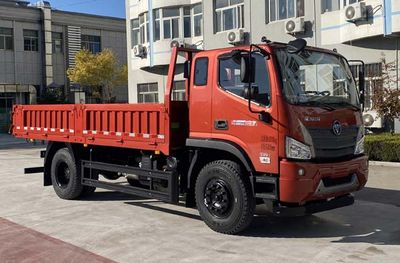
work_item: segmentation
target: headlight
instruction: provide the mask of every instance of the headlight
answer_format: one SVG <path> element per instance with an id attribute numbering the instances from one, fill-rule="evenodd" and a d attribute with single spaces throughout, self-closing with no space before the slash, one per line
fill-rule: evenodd
<path id="1" fill-rule="evenodd" d="M 358 141 L 356 145 L 354 154 L 356 155 L 363 154 L 364 152 L 364 137 Z"/>
<path id="2" fill-rule="evenodd" d="M 359 130 L 359 132 L 357 137 L 357 141 L 354 153 L 356 155 L 363 154 L 364 152 L 364 145 L 365 137 L 364 126 L 361 126 Z"/>
<path id="3" fill-rule="evenodd" d="M 286 137 L 286 157 L 289 158 L 296 159 L 307 160 L 311 159 L 311 151 L 310 147 L 296 140 L 289 137 Z"/>

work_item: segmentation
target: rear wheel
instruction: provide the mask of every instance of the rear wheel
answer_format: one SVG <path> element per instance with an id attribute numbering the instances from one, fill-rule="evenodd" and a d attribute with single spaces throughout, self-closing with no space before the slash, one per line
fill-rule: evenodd
<path id="1" fill-rule="evenodd" d="M 51 166 L 51 174 L 52 184 L 55 191 L 58 196 L 63 199 L 71 200 L 76 199 L 82 195 L 86 191 L 90 192 L 94 189 L 85 188 L 81 183 L 81 177 L 80 172 L 71 154 L 67 148 L 62 148 L 56 152 L 53 158 Z"/>
<path id="2" fill-rule="evenodd" d="M 249 180 L 243 172 L 239 164 L 235 162 L 227 160 L 218 160 L 210 163 L 203 168 L 198 176 L 195 188 L 196 202 L 200 215 L 207 225 L 214 231 L 226 234 L 235 234 L 240 232 L 247 228 L 251 222 L 254 214 L 255 204 Z"/>

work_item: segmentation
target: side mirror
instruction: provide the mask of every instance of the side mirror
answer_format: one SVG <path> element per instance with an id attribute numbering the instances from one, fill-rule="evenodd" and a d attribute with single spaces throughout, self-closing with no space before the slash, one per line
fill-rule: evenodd
<path id="1" fill-rule="evenodd" d="M 252 56 L 250 60 L 248 56 L 242 56 L 241 59 L 241 73 L 240 71 L 241 81 L 243 83 L 253 83 L 255 79 L 255 60 Z"/>
<path id="2" fill-rule="evenodd" d="M 244 89 L 244 98 L 250 100 L 258 96 L 259 92 L 259 90 L 258 86 L 254 85 L 252 85 L 251 84 L 250 89 L 247 85 Z"/>
<path id="3" fill-rule="evenodd" d="M 184 72 L 183 74 L 185 79 L 189 79 L 190 77 L 190 69 L 191 65 L 190 61 L 185 61 L 184 66 Z"/>
<path id="4" fill-rule="evenodd" d="M 300 38 L 289 42 L 287 46 L 287 52 L 291 54 L 297 54 L 304 50 L 306 48 L 307 44 L 306 40 Z"/>

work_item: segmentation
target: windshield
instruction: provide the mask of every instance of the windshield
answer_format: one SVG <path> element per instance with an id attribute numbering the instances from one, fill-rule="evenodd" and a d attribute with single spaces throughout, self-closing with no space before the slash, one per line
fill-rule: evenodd
<path id="1" fill-rule="evenodd" d="M 329 105 L 334 107 L 347 106 L 359 107 L 359 102 L 357 89 L 349 67 L 345 59 L 335 55 L 309 50 L 305 50 L 299 54 L 290 54 L 284 49 L 278 49 L 276 52 L 282 73 L 283 93 L 289 103 L 297 105 L 314 106 L 325 106 Z"/>

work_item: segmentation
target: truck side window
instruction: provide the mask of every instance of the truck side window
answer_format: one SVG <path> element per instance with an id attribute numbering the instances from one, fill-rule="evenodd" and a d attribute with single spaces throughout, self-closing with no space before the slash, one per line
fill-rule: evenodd
<path id="1" fill-rule="evenodd" d="M 222 88 L 227 91 L 241 97 L 244 97 L 244 88 L 249 84 L 241 82 L 240 73 L 240 59 L 232 57 L 225 57 L 219 59 L 219 83 Z M 269 73 L 268 71 L 265 57 L 260 54 L 253 54 L 256 61 L 255 71 L 255 81 L 253 84 L 258 86 L 259 90 L 259 95 L 253 100 L 262 105 L 269 106 L 270 84 Z"/>
<path id="2" fill-rule="evenodd" d="M 197 58 L 195 64 L 195 68 L 194 85 L 197 86 L 203 86 L 207 85 L 208 73 L 208 62 L 209 64 L 208 58 Z"/>

